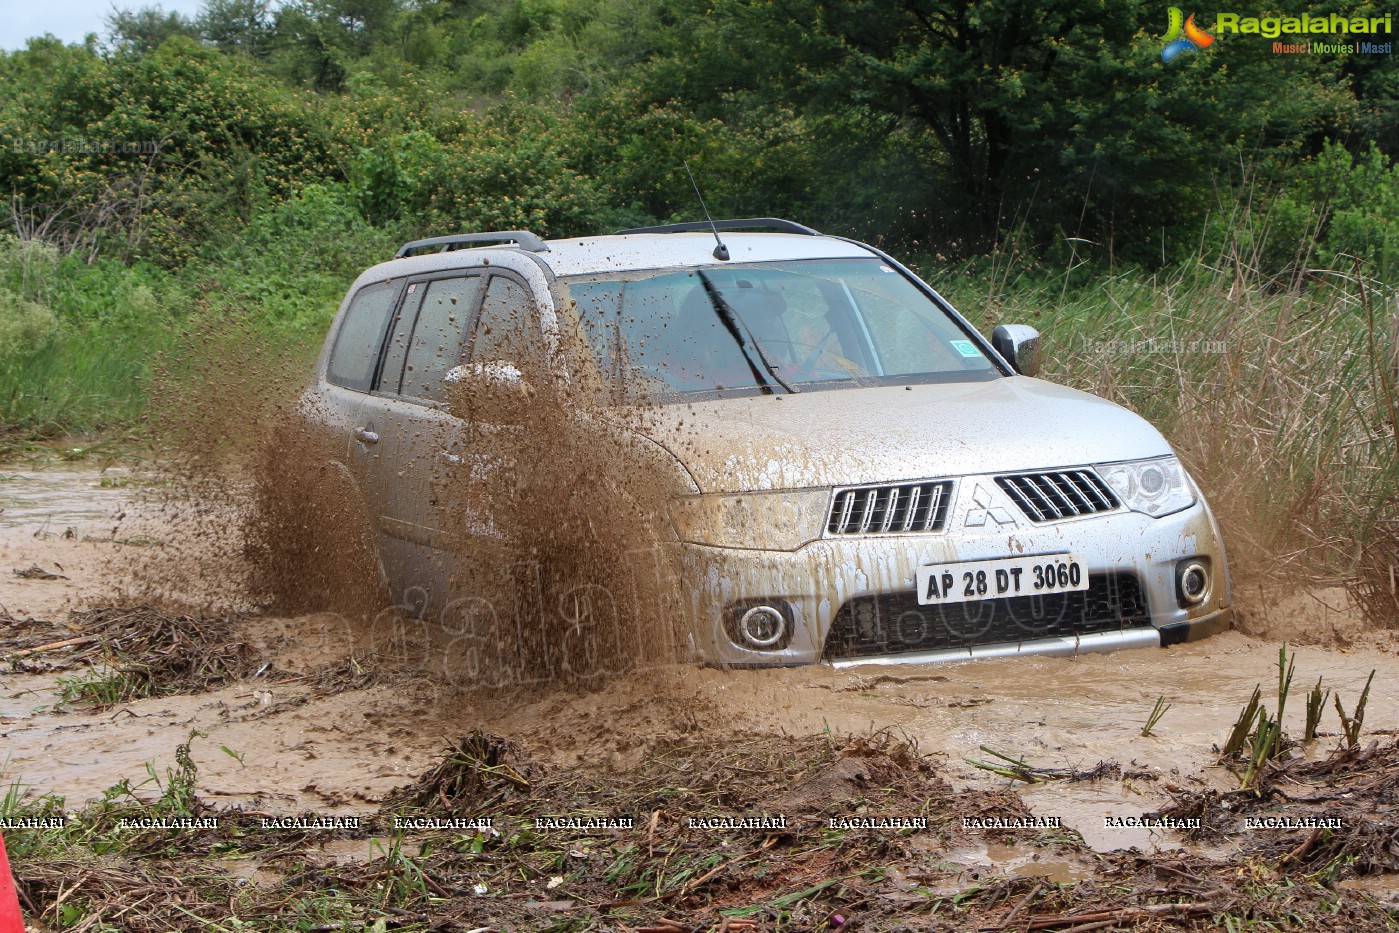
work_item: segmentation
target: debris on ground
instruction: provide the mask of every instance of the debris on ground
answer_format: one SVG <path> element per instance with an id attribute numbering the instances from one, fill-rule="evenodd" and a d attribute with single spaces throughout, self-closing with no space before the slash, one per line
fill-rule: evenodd
<path id="1" fill-rule="evenodd" d="M 162 694 L 195 693 L 222 686 L 253 674 L 261 664 L 252 646 L 234 637 L 236 616 L 200 618 L 172 614 L 148 607 L 122 607 L 72 612 L 64 626 L 17 619 L 0 612 L 0 658 L 22 666 L 24 659 L 62 651 L 62 666 L 89 665 L 90 675 L 70 679 L 66 699 L 106 706 L 133 698 Z"/>
<path id="2" fill-rule="evenodd" d="M 68 580 L 67 576 L 45 570 L 37 564 L 34 564 L 25 569 L 13 569 L 14 576 L 24 579 L 52 581 L 53 580 Z"/>
<path id="3" fill-rule="evenodd" d="M 45 923 L 96 926 L 117 922 L 130 931 L 205 930 L 215 921 L 266 930 L 297 929 L 743 931 L 898 930 L 966 931 L 1283 928 L 1317 930 L 1391 930 L 1399 914 L 1374 899 L 1335 888 L 1342 874 L 1389 870 L 1378 825 L 1391 823 L 1387 812 L 1348 810 L 1357 831 L 1293 835 L 1290 849 L 1261 840 L 1218 859 L 1181 851 L 1094 853 L 1071 833 L 1011 832 L 1019 846 L 1083 865 L 1084 878 L 1070 883 L 992 869 L 970 874 L 948 854 L 978 837 L 961 819 L 968 814 L 1029 814 L 1016 792 L 958 791 L 944 778 L 940 763 L 885 731 L 863 736 L 751 737 L 718 745 L 691 740 L 660 747 L 629 774 L 590 774 L 531 761 L 511 741 L 479 729 L 451 743 L 434 767 L 387 798 L 375 815 L 338 827 L 324 814 L 304 813 L 297 828 L 269 828 L 257 810 L 212 810 L 199 798 L 186 746 L 180 768 L 168 772 L 158 800 L 114 792 L 71 817 L 70 828 L 9 833 L 20 893 L 28 910 Z M 1261 806 L 1316 801 L 1308 780 L 1336 775 L 1339 793 L 1362 794 L 1365 809 L 1393 799 L 1399 744 L 1347 751 L 1296 766 L 1282 795 L 1255 797 Z M 117 838 L 121 818 L 177 814 L 219 818 L 219 827 L 190 832 L 150 829 Z M 63 812 L 52 800 L 28 798 L 10 805 L 11 818 Z M 777 801 L 804 807 L 781 813 Z"/>

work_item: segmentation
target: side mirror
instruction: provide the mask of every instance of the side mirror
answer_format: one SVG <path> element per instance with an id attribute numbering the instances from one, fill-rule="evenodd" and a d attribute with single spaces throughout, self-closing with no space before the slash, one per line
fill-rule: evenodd
<path id="1" fill-rule="evenodd" d="M 991 340 L 993 346 L 1000 355 L 1005 358 L 1018 373 L 1032 377 L 1039 374 L 1041 361 L 1041 336 L 1035 328 L 1024 325 L 999 325 L 994 329 Z"/>

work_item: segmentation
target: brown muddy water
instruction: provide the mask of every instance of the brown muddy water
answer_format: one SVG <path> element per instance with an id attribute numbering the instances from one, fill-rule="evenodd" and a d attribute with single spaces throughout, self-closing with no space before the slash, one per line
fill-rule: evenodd
<path id="1" fill-rule="evenodd" d="M 983 746 L 1041 767 L 1086 771 L 1105 761 L 1121 767 L 1121 779 L 1048 782 L 1020 790 L 1035 815 L 1058 818 L 1097 851 L 1180 847 L 1178 836 L 1107 826 L 1104 817 L 1137 816 L 1159 808 L 1171 787 L 1231 789 L 1238 781 L 1212 763 L 1241 707 L 1258 683 L 1271 709 L 1280 642 L 1296 643 L 1296 680 L 1284 727 L 1295 736 L 1302 732 L 1303 694 L 1318 679 L 1352 707 L 1372 669 L 1377 672 L 1364 723 L 1368 732 L 1399 727 L 1399 658 L 1392 633 L 1367 633 L 1342 591 L 1330 590 L 1273 598 L 1243 590 L 1240 594 L 1254 637 L 1235 632 L 1191 645 L 1071 658 L 1000 659 L 916 667 L 726 671 L 668 664 L 639 670 L 590 691 L 536 686 L 484 695 L 434 669 L 429 647 L 416 655 L 380 650 L 330 614 L 240 617 L 238 634 L 270 663 L 259 676 L 204 693 L 133 700 L 99 712 L 59 702 L 63 679 L 86 674 L 54 651 L 24 670 L 0 669 L 0 785 L 17 782 L 79 804 L 125 778 L 136 784 L 172 765 L 175 747 L 199 730 L 192 747 L 203 797 L 275 812 L 372 810 L 387 792 L 429 768 L 448 739 L 479 728 L 517 741 L 531 758 L 561 765 L 620 772 L 634 768 L 649 750 L 672 738 L 723 740 L 736 735 L 844 735 L 888 728 L 940 760 L 939 771 L 957 787 L 998 789 L 1009 782 L 966 761 L 990 759 Z M 154 478 L 130 471 L 57 468 L 7 472 L 0 481 L 0 606 L 14 619 L 46 619 L 61 625 L 71 609 L 106 605 L 131 586 L 124 574 L 160 543 L 160 512 L 142 501 Z M 993 863 L 1054 881 L 1074 880 L 1083 867 L 987 844 L 946 856 L 971 873 Z M 1149 737 L 1140 732 L 1158 696 L 1172 705 Z M 356 675 L 331 682 L 325 666 L 337 664 Z M 59 578 L 41 580 L 16 574 L 35 566 Z M 1322 733 L 1339 729 L 1334 709 L 1327 709 Z M 1318 751 L 1337 743 L 1323 734 Z"/>

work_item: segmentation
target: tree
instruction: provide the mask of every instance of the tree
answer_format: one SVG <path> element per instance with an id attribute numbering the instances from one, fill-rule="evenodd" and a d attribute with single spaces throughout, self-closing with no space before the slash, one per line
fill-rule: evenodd
<path id="1" fill-rule="evenodd" d="M 195 21 L 201 37 L 226 52 L 241 52 L 256 57 L 266 54 L 272 29 L 270 0 L 204 0 L 203 7 Z"/>
<path id="2" fill-rule="evenodd" d="M 53 238 L 67 248 L 92 242 L 92 234 L 126 255 L 146 257 L 174 266 L 243 224 L 259 210 L 292 197 L 303 186 L 335 176 L 338 170 L 331 142 L 316 115 L 286 90 L 252 73 L 250 64 L 176 35 L 148 54 L 101 57 L 85 49 L 44 42 L 0 60 L 0 133 L 10 138 L 31 137 L 30 146 L 7 146 L 0 153 L 0 189 L 13 200 L 15 212 L 50 220 Z"/>
<path id="3" fill-rule="evenodd" d="M 399 0 L 294 0 L 277 8 L 273 33 L 273 58 L 276 68 L 289 80 L 309 84 L 318 91 L 343 91 L 352 63 L 369 55 L 376 46 L 396 46 L 399 38 L 398 29 L 401 12 Z"/>
<path id="4" fill-rule="evenodd" d="M 141 54 L 154 50 L 167 39 L 176 35 L 198 37 L 198 30 L 192 21 L 175 11 L 167 12 L 158 4 L 141 7 L 135 10 L 114 8 L 106 18 L 108 41 L 113 47 Z"/>
<path id="5" fill-rule="evenodd" d="M 1042 240 L 1067 234 L 1141 247 L 1145 231 L 1159 230 L 1197 219 L 1212 192 L 1202 181 L 1240 152 L 1293 146 L 1347 111 L 1349 96 L 1334 80 L 1338 65 L 1318 55 L 1280 65 L 1265 42 L 1232 41 L 1168 67 L 1160 58 L 1162 24 L 1133 0 L 716 0 L 684 0 L 687 20 L 665 52 L 674 64 L 660 69 L 659 93 L 675 94 L 705 114 L 732 121 L 755 100 L 794 105 L 817 134 L 809 142 L 817 151 L 841 153 L 829 167 L 848 183 L 868 166 L 896 167 L 910 154 L 924 152 L 926 182 L 913 191 L 899 190 L 885 208 L 940 219 L 940 227 L 976 248 L 1031 212 Z M 861 182 L 879 184 L 879 174 L 864 173 Z"/>

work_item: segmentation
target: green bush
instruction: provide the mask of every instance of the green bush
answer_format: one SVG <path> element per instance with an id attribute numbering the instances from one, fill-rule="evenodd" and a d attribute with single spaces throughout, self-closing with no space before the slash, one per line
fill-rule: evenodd
<path id="1" fill-rule="evenodd" d="M 1333 266 L 1345 266 L 1347 257 L 1353 257 L 1367 264 L 1366 272 L 1384 282 L 1399 283 L 1399 168 L 1373 143 L 1363 156 L 1356 158 L 1339 146 L 1328 144 L 1317 164 L 1326 166 L 1318 174 L 1331 183 L 1333 194 L 1329 221 L 1321 248 L 1324 261 Z"/>
<path id="2" fill-rule="evenodd" d="M 42 44 L 0 60 L 0 81 L 9 93 L 0 98 L 0 130 L 14 142 L 0 151 L 0 174 L 23 205 L 23 223 L 65 249 L 126 259 L 146 258 L 172 268 L 192 259 L 200 244 L 237 230 L 262 205 L 280 200 L 335 171 L 330 141 L 314 111 L 282 87 L 252 73 L 250 65 L 178 35 L 145 56 L 123 51 L 102 59 L 87 49 Z"/>
<path id="3" fill-rule="evenodd" d="M 1317 155 L 1285 166 L 1271 166 L 1253 173 L 1228 204 L 1212 218 L 1205 235 L 1208 247 L 1248 271 L 1287 285 L 1335 273 L 1362 275 L 1386 284 L 1399 284 L 1399 167 L 1373 143 L 1358 157 L 1339 144 L 1327 141 Z"/>
<path id="4" fill-rule="evenodd" d="M 29 300 L 7 289 L 0 289 L 0 360 L 10 360 L 45 348 L 55 340 L 58 334 L 58 319 L 52 310 L 46 306 Z"/>
<path id="5" fill-rule="evenodd" d="M 0 431 L 22 430 L 34 434 L 93 431 L 129 425 L 139 413 L 151 359 L 168 340 L 172 323 L 185 303 L 182 291 L 167 273 L 141 265 L 129 266 L 108 258 L 86 264 L 74 256 L 63 256 L 52 244 L 0 235 Z"/>
<path id="6" fill-rule="evenodd" d="M 361 151 L 353 172 L 358 200 L 367 217 L 378 223 L 396 223 L 403 229 L 419 234 L 523 228 L 545 235 L 573 235 L 600 231 L 607 215 L 604 191 L 597 181 L 576 168 L 563 140 L 563 121 L 545 111 L 523 105 L 503 105 L 482 118 L 463 115 L 435 128 L 412 130 Z"/>
<path id="7" fill-rule="evenodd" d="M 184 275 L 195 283 L 207 313 L 244 315 L 254 326 L 319 334 L 329 322 L 351 282 L 366 266 L 392 257 L 397 238 L 386 230 L 370 226 L 359 213 L 352 191 L 345 185 L 309 185 L 297 196 L 258 216 L 234 241 L 220 249 L 210 249 L 206 258 L 190 266 Z"/>

